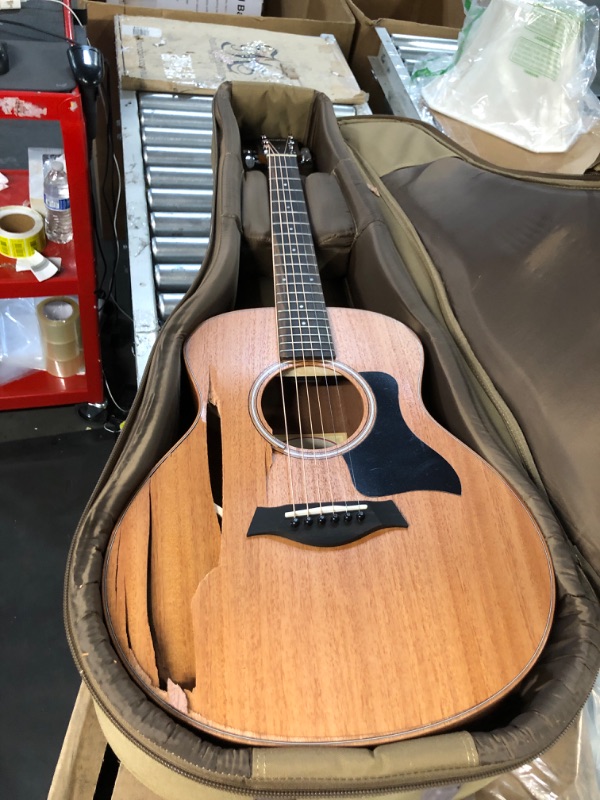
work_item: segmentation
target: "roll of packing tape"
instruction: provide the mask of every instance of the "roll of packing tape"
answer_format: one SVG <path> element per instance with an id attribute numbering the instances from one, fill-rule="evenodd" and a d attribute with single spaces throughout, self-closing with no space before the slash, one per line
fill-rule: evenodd
<path id="1" fill-rule="evenodd" d="M 84 363 L 81 345 L 80 316 L 78 304 L 69 297 L 50 297 L 37 304 L 37 315 L 42 337 L 47 371 L 57 377 L 69 377 L 78 373 L 82 368 Z"/>
<path id="2" fill-rule="evenodd" d="M 32 255 L 37 251 L 42 251 L 46 244 L 43 218 L 39 213 L 28 207 L 15 205 L 0 207 L 0 253 L 11 258 L 24 258 Z"/>

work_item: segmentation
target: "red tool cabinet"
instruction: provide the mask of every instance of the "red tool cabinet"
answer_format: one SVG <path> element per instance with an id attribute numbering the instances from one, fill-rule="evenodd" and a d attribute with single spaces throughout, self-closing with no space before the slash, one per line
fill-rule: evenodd
<path id="1" fill-rule="evenodd" d="M 103 400 L 103 382 L 100 356 L 94 251 L 86 135 L 80 93 L 76 85 L 66 91 L 4 90 L 0 76 L 0 125 L 9 125 L 16 120 L 59 122 L 69 182 L 74 239 L 67 245 L 48 243 L 43 254 L 62 258 L 61 272 L 47 280 L 39 283 L 32 272 L 18 272 L 8 266 L 0 267 L 0 298 L 29 298 L 53 296 L 74 296 L 79 306 L 85 373 L 65 378 L 54 377 L 42 369 L 31 372 L 24 377 L 0 386 L 0 409 L 10 409 L 67 404 L 82 402 L 99 403 Z M 10 185 L 0 193 L 0 206 L 27 204 L 29 196 L 29 176 L 27 170 L 11 170 L 1 167 L 1 171 L 7 176 Z M 72 21 L 67 11 L 54 4 L 46 4 L 63 13 L 65 37 L 73 38 Z"/>

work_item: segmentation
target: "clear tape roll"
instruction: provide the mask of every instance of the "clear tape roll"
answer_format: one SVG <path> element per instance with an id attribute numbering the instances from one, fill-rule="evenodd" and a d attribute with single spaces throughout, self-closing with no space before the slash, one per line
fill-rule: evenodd
<path id="1" fill-rule="evenodd" d="M 78 373 L 84 365 L 81 343 L 80 316 L 78 304 L 72 299 L 68 297 L 50 297 L 38 303 L 36 311 L 41 333 L 47 371 L 57 377 L 69 377 Z"/>
<path id="2" fill-rule="evenodd" d="M 0 207 L 0 254 L 12 258 L 23 258 L 31 256 L 37 251 L 42 251 L 46 244 L 43 216 L 29 207 L 16 205 Z"/>

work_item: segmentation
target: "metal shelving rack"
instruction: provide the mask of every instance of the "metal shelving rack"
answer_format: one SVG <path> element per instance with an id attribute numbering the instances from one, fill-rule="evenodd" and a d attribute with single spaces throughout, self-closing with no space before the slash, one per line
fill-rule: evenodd
<path id="1" fill-rule="evenodd" d="M 65 378 L 56 377 L 43 370 L 37 370 L 20 379 L 0 386 L 0 410 L 79 403 L 100 403 L 103 399 L 103 387 L 98 326 L 95 265 L 93 244 L 86 133 L 80 93 L 77 87 L 64 91 L 4 90 L 0 79 L 0 122 L 8 124 L 16 120 L 51 121 L 60 123 L 62 142 L 72 196 L 79 198 L 71 207 L 74 237 L 68 245 L 48 245 L 43 252 L 50 256 L 60 256 L 62 261 L 60 274 L 40 284 L 31 272 L 16 272 L 11 266 L 0 269 L 0 298 L 25 298 L 55 296 L 76 296 L 79 305 L 85 373 Z M 22 205 L 27 203 L 29 196 L 28 172 L 24 170 L 3 170 L 9 179 L 9 187 L 3 191 L 0 200 L 2 205 Z M 67 10 L 56 6 L 56 13 L 63 14 L 65 36 L 72 39 L 74 34 L 71 17 Z"/>
<path id="2" fill-rule="evenodd" d="M 206 96 L 147 93 L 121 90 L 120 99 L 125 173 L 127 177 L 126 194 L 128 238 L 136 368 L 139 382 L 161 325 L 180 301 L 202 267 L 202 259 L 207 250 L 210 230 L 213 188 L 211 159 L 212 119 L 212 98 Z M 337 117 L 372 113 L 366 104 L 360 106 L 334 105 Z"/>

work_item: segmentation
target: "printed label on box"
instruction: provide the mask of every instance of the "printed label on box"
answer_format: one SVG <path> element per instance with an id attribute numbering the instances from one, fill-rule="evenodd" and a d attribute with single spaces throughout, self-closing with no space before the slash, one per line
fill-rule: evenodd
<path id="1" fill-rule="evenodd" d="M 147 8 L 151 8 L 194 12 L 262 16 L 263 0 L 106 0 L 110 3 L 117 3 L 122 2 L 126 6 L 141 6 Z"/>

